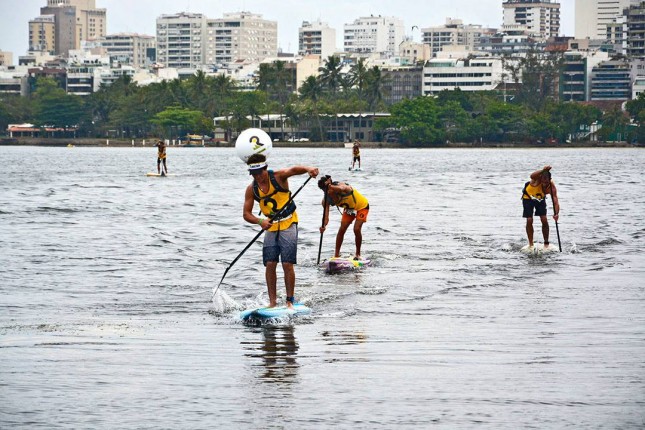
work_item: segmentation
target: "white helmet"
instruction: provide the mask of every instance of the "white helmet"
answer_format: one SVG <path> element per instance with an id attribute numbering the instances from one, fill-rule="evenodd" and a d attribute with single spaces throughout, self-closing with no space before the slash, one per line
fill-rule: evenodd
<path id="1" fill-rule="evenodd" d="M 245 130 L 237 137 L 235 145 L 236 151 L 239 158 L 246 163 L 249 157 L 254 154 L 262 154 L 268 157 L 272 149 L 272 142 L 270 137 L 267 133 L 260 129 L 254 128 L 250 128 Z"/>

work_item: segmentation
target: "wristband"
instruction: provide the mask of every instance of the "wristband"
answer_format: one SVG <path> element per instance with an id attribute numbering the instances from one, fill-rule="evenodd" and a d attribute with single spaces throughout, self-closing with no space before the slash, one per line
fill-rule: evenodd
<path id="1" fill-rule="evenodd" d="M 258 218 L 258 223 L 257 221 L 258 225 L 259 225 L 261 226 L 264 220 L 264 218 Z"/>

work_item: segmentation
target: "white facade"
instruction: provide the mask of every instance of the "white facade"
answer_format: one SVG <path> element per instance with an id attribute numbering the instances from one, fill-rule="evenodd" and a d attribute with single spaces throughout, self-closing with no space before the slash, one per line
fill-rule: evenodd
<path id="1" fill-rule="evenodd" d="M 458 88 L 463 91 L 482 91 L 493 90 L 502 80 L 503 71 L 502 60 L 498 58 L 486 57 L 476 57 L 468 59 L 446 58 L 436 58 L 429 61 L 423 69 L 423 95 L 429 95 L 436 94 L 446 89 L 451 90 Z"/>
<path id="2" fill-rule="evenodd" d="M 157 58 L 157 63 L 173 68 L 198 68 L 203 62 L 203 32 L 205 28 L 206 18 L 203 14 L 195 14 L 182 12 L 174 15 L 163 15 L 156 20 Z"/>
<path id="3" fill-rule="evenodd" d="M 575 39 L 599 39 L 603 40 L 607 39 L 607 25 L 612 23 L 618 18 L 622 16 L 623 9 L 627 8 L 631 5 L 635 5 L 639 4 L 639 0 L 575 0 Z"/>
<path id="4" fill-rule="evenodd" d="M 559 36 L 560 28 L 560 3 L 549 0 L 508 0 L 503 3 L 503 25 L 507 26 L 520 25 L 525 26 L 529 34 L 535 37 L 545 40 L 551 37 L 555 37 Z"/>
<path id="5" fill-rule="evenodd" d="M 247 12 L 227 13 L 220 19 L 208 19 L 205 24 L 204 41 L 205 49 L 204 64 L 227 64 L 242 60 L 259 62 L 268 57 L 277 57 L 278 51 L 277 22 L 263 19 L 261 14 L 254 14 Z"/>
<path id="6" fill-rule="evenodd" d="M 404 24 L 401 19 L 393 17 L 370 16 L 358 18 L 351 24 L 344 24 L 344 51 L 363 54 L 372 53 L 386 53 L 395 56 L 398 52 L 398 48 L 405 37 Z"/>
<path id="7" fill-rule="evenodd" d="M 148 49 L 155 48 L 156 42 L 154 37 L 145 35 L 120 33 L 106 36 L 103 38 L 99 39 L 100 45 L 105 49 L 112 59 L 116 60 L 123 64 L 128 64 L 138 68 L 146 66 L 147 58 L 146 53 Z"/>
<path id="8" fill-rule="evenodd" d="M 304 21 L 299 29 L 299 47 L 298 51 L 299 55 L 318 55 L 324 59 L 333 55 L 336 51 L 336 30 L 332 28 L 326 23 L 318 21 L 309 23 L 311 22 Z"/>

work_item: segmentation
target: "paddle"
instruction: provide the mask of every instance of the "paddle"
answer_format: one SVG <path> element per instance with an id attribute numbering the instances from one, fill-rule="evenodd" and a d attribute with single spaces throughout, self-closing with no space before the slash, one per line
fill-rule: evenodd
<path id="1" fill-rule="evenodd" d="M 557 236 L 558 239 L 559 251 L 562 252 L 561 242 L 559 232 L 558 221 L 554 219 L 555 223 Z M 552 205 L 553 203 L 553 210 L 555 214 L 555 203 L 553 199 L 553 197 L 551 194 Z"/>
<path id="2" fill-rule="evenodd" d="M 327 195 L 328 187 L 325 187 L 324 193 L 324 197 L 323 202 L 324 202 L 323 209 L 323 213 L 322 218 L 321 227 L 324 227 L 325 217 L 326 212 L 328 207 L 327 200 Z M 321 250 L 322 246 L 323 238 L 323 232 L 321 232 L 320 237 L 319 247 L 317 261 L 317 265 L 321 264 L 320 263 Z"/>
<path id="3" fill-rule="evenodd" d="M 264 229 L 261 229 L 252 240 L 239 254 L 229 265 L 226 269 L 218 285 L 211 295 L 211 300 L 212 300 L 223 281 L 226 275 L 230 269 L 235 263 L 250 247 L 264 232 Z M 280 217 L 278 216 L 286 209 L 296 196 L 309 181 L 312 177 L 310 176 L 290 198 L 284 206 L 280 210 L 269 217 L 270 220 Z"/>

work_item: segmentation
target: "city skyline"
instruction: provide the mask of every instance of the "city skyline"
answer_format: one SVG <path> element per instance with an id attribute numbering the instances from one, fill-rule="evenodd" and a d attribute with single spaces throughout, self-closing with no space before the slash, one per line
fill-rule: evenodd
<path id="1" fill-rule="evenodd" d="M 444 25 L 447 18 L 461 19 L 464 23 L 496 28 L 502 26 L 503 0 L 453 0 L 448 4 L 444 1 L 430 1 L 423 7 L 416 6 L 416 2 L 409 1 L 409 8 L 402 7 L 401 1 L 396 3 L 380 0 L 336 1 L 336 7 L 321 8 L 319 2 L 308 0 L 283 0 L 279 2 L 271 2 L 255 0 L 243 0 L 234 6 L 221 0 L 183 0 L 136 0 L 127 4 L 121 0 L 96 0 L 96 7 L 107 9 L 107 34 L 134 33 L 156 36 L 156 19 L 161 15 L 182 12 L 201 13 L 210 18 L 221 18 L 224 13 L 244 11 L 261 14 L 266 19 L 278 22 L 278 46 L 283 52 L 298 53 L 298 29 L 304 21 L 320 21 L 328 23 L 337 33 L 337 49 L 342 50 L 343 26 L 360 17 L 372 15 L 392 16 L 400 18 L 404 21 L 407 35 L 418 42 L 421 38 L 420 31 L 412 27 L 423 28 Z M 46 0 L 23 0 L 17 5 L 0 0 L 0 50 L 13 53 L 15 65 L 19 56 L 25 55 L 28 47 L 28 21 L 40 15 L 40 8 L 46 5 Z M 573 36 L 574 22 L 574 0 L 561 0 L 561 35 Z"/>

